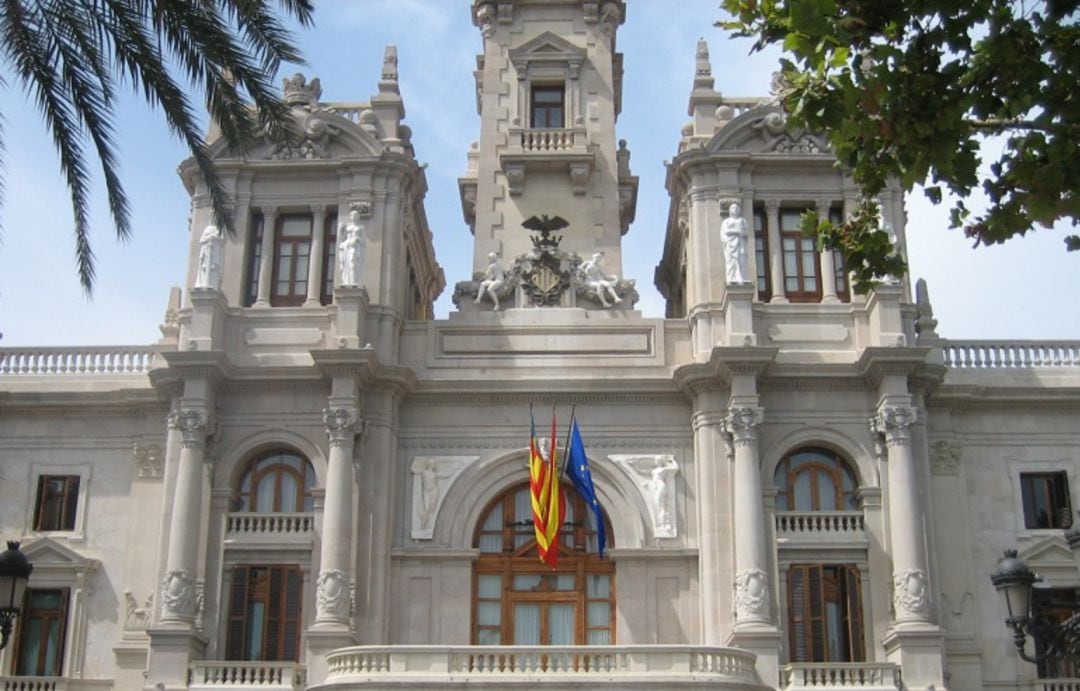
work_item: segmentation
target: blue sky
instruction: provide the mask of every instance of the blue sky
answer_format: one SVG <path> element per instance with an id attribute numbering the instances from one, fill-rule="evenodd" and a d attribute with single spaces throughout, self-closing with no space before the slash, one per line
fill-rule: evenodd
<path id="1" fill-rule="evenodd" d="M 84 298 L 75 273 L 70 202 L 59 175 L 55 153 L 31 102 L 10 83 L 0 94 L 5 144 L 5 189 L 0 256 L 0 346 L 145 344 L 156 341 L 170 286 L 182 283 L 187 244 L 188 197 L 175 173 L 186 152 L 170 135 L 162 119 L 131 94 L 122 99 L 117 120 L 124 180 L 133 205 L 134 237 L 130 243 L 117 243 L 108 217 L 102 184 L 95 185 L 92 243 L 97 257 L 97 284 L 92 302 Z M 471 76 L 482 38 L 470 21 L 468 0 L 340 0 L 318 4 L 315 28 L 296 35 L 309 64 L 299 70 L 322 79 L 324 101 L 364 101 L 376 91 L 384 45 L 398 46 L 401 88 L 418 157 L 428 165 L 427 215 L 449 286 L 435 306 L 438 318 L 448 314 L 453 284 L 471 273 L 471 236 L 461 216 L 456 180 L 464 171 L 469 144 L 479 133 Z M 662 317 L 664 304 L 652 286 L 653 271 L 661 253 L 668 203 L 664 187 L 664 161 L 674 157 L 693 76 L 696 39 L 704 36 L 710 44 L 717 89 L 729 96 L 766 95 L 778 54 L 749 55 L 749 41 L 733 41 L 711 23 L 721 17 L 716 0 L 628 0 L 627 20 L 619 32 L 618 49 L 625 54 L 624 104 L 617 135 L 628 140 L 634 173 L 641 177 L 636 220 L 624 238 L 624 275 L 636 279 L 643 299 L 638 306 L 646 316 Z M 1080 339 L 1080 253 L 1065 254 L 1060 231 L 1040 231 L 998 247 L 973 249 L 959 231 L 948 231 L 946 208 L 931 206 L 917 190 L 908 200 L 909 251 L 913 277 L 927 278 L 941 334 L 949 338 Z M 286 65 L 283 76 L 298 70 Z"/>

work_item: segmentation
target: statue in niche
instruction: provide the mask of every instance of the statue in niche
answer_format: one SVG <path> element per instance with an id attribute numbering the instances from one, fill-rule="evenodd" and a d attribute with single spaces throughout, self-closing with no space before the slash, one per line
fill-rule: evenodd
<path id="1" fill-rule="evenodd" d="M 488 256 L 490 263 L 484 275 L 479 284 L 479 288 L 474 303 L 480 303 L 484 295 L 488 295 L 493 303 L 494 312 L 500 310 L 499 293 L 504 291 L 506 286 L 506 272 L 499 262 L 498 254 L 492 251 Z"/>
<path id="2" fill-rule="evenodd" d="M 223 238 L 219 229 L 214 225 L 208 225 L 204 230 L 200 239 L 197 273 L 194 287 L 200 288 L 219 289 L 222 275 L 222 262 Z"/>
<path id="3" fill-rule="evenodd" d="M 732 202 L 728 210 L 728 217 L 722 222 L 721 231 L 724 245 L 726 276 L 726 283 L 731 284 L 744 284 L 748 282 L 747 257 L 747 250 L 749 235 L 747 223 L 741 214 L 740 205 L 736 202 Z"/>
<path id="4" fill-rule="evenodd" d="M 656 508 L 655 524 L 659 532 L 667 532 L 673 530 L 672 520 L 669 507 L 671 505 L 673 478 L 678 466 L 670 465 L 658 465 L 651 470 L 648 487 Z"/>
<path id="5" fill-rule="evenodd" d="M 594 294 L 604 307 L 609 307 L 622 301 L 615 289 L 618 282 L 618 277 L 614 275 L 608 275 L 604 273 L 601 263 L 604 256 L 604 252 L 595 252 L 590 259 L 582 263 L 579 268 L 579 273 L 582 281 L 589 290 L 590 294 Z M 607 301 L 610 296 L 611 302 Z"/>
<path id="6" fill-rule="evenodd" d="M 365 227 L 360 224 L 360 210 L 355 206 L 350 210 L 348 222 L 339 225 L 339 245 L 338 254 L 341 270 L 341 286 L 362 286 L 362 275 L 366 246 L 366 239 L 363 232 Z"/>

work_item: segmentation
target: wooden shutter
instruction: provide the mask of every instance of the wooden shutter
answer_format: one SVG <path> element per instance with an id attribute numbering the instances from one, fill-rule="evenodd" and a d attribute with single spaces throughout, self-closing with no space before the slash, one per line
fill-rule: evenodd
<path id="1" fill-rule="evenodd" d="M 230 660 L 241 660 L 245 659 L 247 627 L 246 615 L 248 600 L 248 594 L 249 568 L 245 566 L 238 566 L 234 568 L 230 594 L 229 615 L 227 629 L 226 658 Z"/>
<path id="2" fill-rule="evenodd" d="M 854 564 L 843 565 L 843 576 L 845 581 L 844 594 L 844 615 L 847 621 L 849 656 L 848 661 L 855 662 L 860 662 L 865 659 L 864 644 L 864 634 L 860 590 L 860 581 L 858 568 Z"/>
<path id="3" fill-rule="evenodd" d="M 285 574 L 284 613 L 282 627 L 283 641 L 282 656 L 283 660 L 299 661 L 299 644 L 301 621 L 301 610 L 302 580 L 300 570 L 296 567 L 288 567 Z"/>

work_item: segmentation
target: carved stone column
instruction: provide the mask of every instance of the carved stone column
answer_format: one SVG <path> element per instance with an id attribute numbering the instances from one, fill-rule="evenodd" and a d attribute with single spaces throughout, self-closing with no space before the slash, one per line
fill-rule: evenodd
<path id="1" fill-rule="evenodd" d="M 836 290 L 836 272 L 833 249 L 822 248 L 819 253 L 820 259 L 822 290 L 822 303 L 829 304 L 839 303 L 839 299 Z M 816 202 L 818 217 L 828 219 L 832 200 L 824 199 Z"/>
<path id="2" fill-rule="evenodd" d="M 874 431 L 884 436 L 887 448 L 890 537 L 892 564 L 894 618 L 897 625 L 902 626 L 909 623 L 926 624 L 930 623 L 929 588 L 918 488 L 918 481 L 912 449 L 911 428 L 916 418 L 916 409 L 906 401 L 891 401 L 887 399 L 880 405 L 871 423 Z"/>
<path id="3" fill-rule="evenodd" d="M 771 624 L 771 591 L 767 543 L 767 533 L 758 455 L 758 431 L 764 418 L 764 410 L 756 406 L 742 406 L 729 409 L 724 423 L 731 437 L 734 450 L 733 492 L 732 500 L 735 524 L 734 539 L 736 568 L 735 593 L 736 631 L 750 625 Z"/>
<path id="4" fill-rule="evenodd" d="M 196 575 L 198 560 L 199 528 L 202 516 L 203 473 L 206 439 L 214 424 L 206 413 L 200 410 L 186 409 L 171 414 L 168 419 L 169 428 L 179 432 L 182 444 L 177 471 L 165 573 L 161 585 L 161 614 L 160 621 L 163 626 L 189 627 L 193 625 L 196 608 Z"/>
<path id="5" fill-rule="evenodd" d="M 304 307 L 316 307 L 321 305 L 323 274 L 326 209 L 326 206 L 316 206 L 312 208 L 313 217 L 312 224 L 312 242 L 309 260 L 307 287 L 307 294 Z"/>
<path id="6" fill-rule="evenodd" d="M 771 302 L 780 303 L 787 303 L 784 281 L 783 252 L 780 233 L 779 200 L 768 200 L 765 202 L 769 259 L 768 257 L 772 292 Z"/>
<path id="7" fill-rule="evenodd" d="M 321 547 L 321 561 L 316 584 L 316 627 L 348 628 L 351 606 L 350 590 L 352 577 L 351 563 L 354 471 L 353 460 L 355 438 L 362 429 L 362 424 L 354 409 L 342 406 L 326 408 L 323 414 L 330 446 Z"/>
<path id="8" fill-rule="evenodd" d="M 275 250 L 275 238 L 277 211 L 276 207 L 262 207 L 263 215 L 260 248 L 260 260 L 258 277 L 257 296 L 254 306 L 259 307 L 269 307 L 273 274 L 273 262 Z"/>
<path id="9" fill-rule="evenodd" d="M 722 410 L 724 391 L 715 389 L 703 389 L 694 393 L 694 412 L 691 419 L 694 437 L 694 455 L 697 477 L 696 489 L 699 529 L 699 590 L 701 601 L 702 642 L 706 645 L 724 645 L 723 629 L 729 610 L 724 601 L 726 579 L 724 571 L 730 567 L 725 557 L 727 540 L 730 529 L 728 514 L 724 510 L 723 487 L 727 484 L 724 475 L 726 451 L 723 436 L 724 414 Z"/>

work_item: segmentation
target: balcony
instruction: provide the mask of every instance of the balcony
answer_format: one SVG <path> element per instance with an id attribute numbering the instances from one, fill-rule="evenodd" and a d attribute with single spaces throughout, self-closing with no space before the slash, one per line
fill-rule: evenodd
<path id="1" fill-rule="evenodd" d="M 0 677 L 0 691 L 67 691 L 69 687 L 67 685 L 67 680 L 56 677 L 45 677 L 21 676 L 19 677 Z"/>
<path id="2" fill-rule="evenodd" d="M 886 689 L 893 691 L 902 690 L 900 667 L 891 663 L 796 663 L 782 667 L 780 674 L 780 690 L 785 691 L 811 691 L 822 689 L 876 690 Z"/>
<path id="3" fill-rule="evenodd" d="M 328 677 L 320 689 L 351 689 L 358 685 L 375 685 L 379 688 L 430 688 L 444 686 L 532 687 L 541 683 L 547 688 L 577 688 L 588 685 L 602 685 L 611 688 L 657 688 L 672 689 L 707 686 L 711 688 L 762 690 L 770 688 L 762 683 L 756 672 L 754 655 L 742 650 L 711 647 L 675 645 L 669 646 L 362 646 L 337 650 L 327 655 Z"/>
<path id="4" fill-rule="evenodd" d="M 305 688 L 305 683 L 303 671 L 299 664 L 292 662 L 253 662 L 201 661 L 191 665 L 189 669 L 189 683 L 188 687 L 190 691 L 206 691 L 222 689 L 258 689 L 262 691 L 300 691 Z"/>
<path id="5" fill-rule="evenodd" d="M 781 545 L 805 547 L 821 544 L 831 546 L 865 546 L 866 542 L 865 526 L 863 513 L 859 511 L 818 511 L 814 512 L 776 512 L 776 538 Z"/>
<path id="6" fill-rule="evenodd" d="M 1080 691 L 1080 678 L 1066 678 L 1040 679 L 1033 683 L 1034 691 Z"/>
<path id="7" fill-rule="evenodd" d="M 83 347 L 11 348 L 0 350 L 0 375 L 21 376 L 105 376 L 144 375 L 149 372 L 158 349 L 152 346 L 93 346 Z"/>
<path id="8" fill-rule="evenodd" d="M 508 190 L 511 195 L 522 194 L 527 172 L 531 170 L 566 170 L 569 175 L 572 190 L 575 195 L 584 195 L 588 188 L 588 183 L 596 159 L 590 148 L 586 129 L 582 127 L 572 128 L 527 128 L 511 128 L 507 145 L 499 155 L 500 164 L 506 177 Z"/>
<path id="9" fill-rule="evenodd" d="M 314 513 L 270 513 L 232 512 L 227 515 L 225 540 L 226 545 L 256 548 L 308 548 L 314 538 Z"/>
<path id="10" fill-rule="evenodd" d="M 1016 341 L 1008 342 L 986 341 L 958 341 L 948 340 L 943 346 L 944 363 L 951 368 L 983 369 L 1068 368 L 1080 367 L 1080 342 L 1068 341 Z"/>

